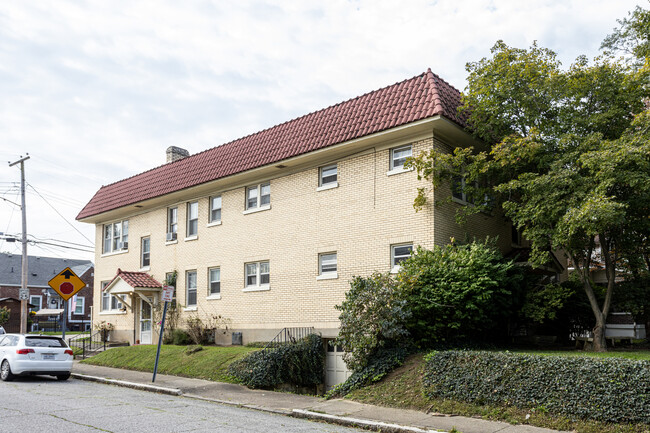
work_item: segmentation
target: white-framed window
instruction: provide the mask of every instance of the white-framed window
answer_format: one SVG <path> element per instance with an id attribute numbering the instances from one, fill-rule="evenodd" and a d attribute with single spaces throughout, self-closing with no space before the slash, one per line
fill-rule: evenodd
<path id="1" fill-rule="evenodd" d="M 197 201 L 187 203 L 187 231 L 186 237 L 192 237 L 197 236 L 198 232 L 198 201 Z"/>
<path id="2" fill-rule="evenodd" d="M 215 267 L 213 268 L 208 269 L 209 293 L 209 297 L 210 296 L 220 295 L 220 267 Z"/>
<path id="3" fill-rule="evenodd" d="M 319 276 L 325 278 L 329 277 L 334 279 L 337 275 L 337 252 L 329 252 L 325 253 L 319 254 Z"/>
<path id="4" fill-rule="evenodd" d="M 410 145 L 395 148 L 390 150 L 390 166 L 389 168 L 391 171 L 396 170 L 403 170 L 406 159 L 412 156 L 412 146 Z"/>
<path id="5" fill-rule="evenodd" d="M 103 253 L 108 253 L 125 250 L 128 250 L 128 220 L 125 220 L 103 225 Z"/>
<path id="6" fill-rule="evenodd" d="M 186 307 L 195 307 L 197 304 L 197 270 L 186 271 Z"/>
<path id="7" fill-rule="evenodd" d="M 222 199 L 220 195 L 210 197 L 209 201 L 210 205 L 209 214 L 209 224 L 217 223 L 221 221 L 221 217 Z"/>
<path id="8" fill-rule="evenodd" d="M 470 204 L 475 205 L 477 204 L 476 197 L 477 193 L 476 192 L 481 186 L 485 186 L 487 184 L 484 180 L 480 182 L 476 181 L 472 184 L 470 182 L 469 186 L 473 185 L 474 193 L 474 199 L 468 193 L 468 182 L 464 176 L 456 176 L 452 179 L 451 184 L 452 196 L 453 200 L 462 204 Z M 480 205 L 485 206 L 489 209 L 493 207 L 494 201 L 492 197 L 488 194 L 484 194 L 482 203 L 477 203 Z M 479 197 L 479 202 L 481 201 Z"/>
<path id="9" fill-rule="evenodd" d="M 452 180 L 451 185 L 452 195 L 453 199 L 465 203 L 469 203 L 469 201 L 466 192 L 466 180 L 464 176 L 455 176 Z"/>
<path id="10" fill-rule="evenodd" d="M 270 182 L 266 182 L 255 186 L 250 186 L 246 188 L 246 210 L 264 208 L 270 206 Z"/>
<path id="11" fill-rule="evenodd" d="M 332 187 L 338 185 L 337 178 L 337 163 L 332 165 L 325 166 L 319 168 L 319 187 Z"/>
<path id="12" fill-rule="evenodd" d="M 246 284 L 246 288 L 253 288 L 268 287 L 270 282 L 270 267 L 268 261 L 260 261 L 262 262 L 245 263 Z"/>
<path id="13" fill-rule="evenodd" d="M 101 282 L 102 298 L 101 311 L 105 312 L 112 311 L 120 311 L 123 307 L 122 301 L 121 303 L 118 298 L 124 299 L 125 295 L 118 295 L 118 297 L 110 295 L 110 294 L 104 291 L 105 287 L 109 284 L 109 281 Z"/>
<path id="14" fill-rule="evenodd" d="M 413 249 L 413 244 L 401 244 L 397 245 L 391 245 L 391 272 L 395 272 L 399 271 L 401 262 L 407 259 L 411 256 Z"/>
<path id="15" fill-rule="evenodd" d="M 141 268 L 145 268 L 150 266 L 150 237 L 145 237 L 141 238 Z"/>
<path id="16" fill-rule="evenodd" d="M 42 307 L 42 296 L 40 295 L 31 295 L 29 299 L 29 304 L 34 305 L 34 307 L 30 307 L 30 311 L 34 311 L 35 312 L 39 311 Z"/>
<path id="17" fill-rule="evenodd" d="M 171 207 L 167 209 L 167 232 L 166 241 L 172 241 L 176 240 L 177 236 L 178 226 L 178 207 Z"/>
<path id="18" fill-rule="evenodd" d="M 77 315 L 84 315 L 85 299 L 86 298 L 77 296 L 76 298 L 76 302 L 74 312 L 73 310 L 72 314 Z"/>

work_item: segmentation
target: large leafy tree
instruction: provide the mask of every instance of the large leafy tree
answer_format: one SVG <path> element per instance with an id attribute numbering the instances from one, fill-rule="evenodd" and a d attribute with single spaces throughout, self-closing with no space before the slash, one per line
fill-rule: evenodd
<path id="1" fill-rule="evenodd" d="M 649 239 L 648 218 L 650 207 L 650 152 L 647 139 L 648 112 L 644 112 L 644 101 L 648 96 L 648 72 L 605 57 L 591 63 L 582 56 L 567 70 L 562 70 L 554 52 L 533 45 L 529 50 L 513 48 L 500 41 L 492 48 L 492 56 L 467 65 L 469 76 L 462 109 L 474 135 L 491 145 L 489 150 L 457 149 L 450 155 L 433 150 L 414 159 L 411 163 L 436 188 L 444 184 L 457 188 L 462 184 L 471 205 L 460 209 L 462 215 L 500 208 L 532 244 L 531 262 L 536 265 L 547 263 L 549 251 L 564 251 L 578 274 L 595 317 L 594 349 L 605 350 L 604 325 L 610 309 L 616 276 L 622 264 L 638 263 L 639 246 Z M 590 270 L 596 257 L 604 262 L 608 281 L 604 301 L 597 300 Z M 427 189 L 420 189 L 415 205 L 421 207 L 429 195 Z"/>
<path id="2" fill-rule="evenodd" d="M 619 27 L 615 28 L 614 32 L 606 37 L 600 47 L 610 54 L 615 55 L 620 53 L 627 56 L 628 61 L 638 68 L 646 66 L 650 55 L 650 11 L 637 6 L 634 11 L 630 12 L 627 18 L 618 21 Z"/>

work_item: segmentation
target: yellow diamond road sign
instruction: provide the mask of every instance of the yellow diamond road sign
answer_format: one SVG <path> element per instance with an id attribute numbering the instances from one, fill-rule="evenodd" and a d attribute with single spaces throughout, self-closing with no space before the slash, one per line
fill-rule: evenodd
<path id="1" fill-rule="evenodd" d="M 67 301 L 69 299 L 86 286 L 84 282 L 68 267 L 48 282 L 49 286 L 59 294 L 63 300 Z"/>

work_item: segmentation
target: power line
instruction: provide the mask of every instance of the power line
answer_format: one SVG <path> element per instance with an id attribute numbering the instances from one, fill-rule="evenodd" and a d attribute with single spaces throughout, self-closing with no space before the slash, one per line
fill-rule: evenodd
<path id="1" fill-rule="evenodd" d="M 30 240 L 29 243 L 33 245 L 38 244 L 48 245 L 60 248 L 75 250 L 81 251 L 89 253 L 94 253 L 94 250 L 78 248 L 69 246 L 61 245 L 53 243 L 42 241 L 40 241 Z"/>
<path id="2" fill-rule="evenodd" d="M 37 240 L 42 241 L 50 241 L 73 245 L 87 248 L 91 248 L 94 249 L 94 245 L 88 245 L 80 244 L 68 241 L 49 238 L 40 238 L 36 236 L 32 235 L 28 235 Z"/>
<path id="3" fill-rule="evenodd" d="M 92 244 L 94 242 L 89 239 L 79 230 L 64 217 L 60 212 L 41 195 L 32 185 L 28 183 L 28 186 L 34 190 L 55 212 L 69 225 L 76 231 L 84 238 L 89 242 Z"/>

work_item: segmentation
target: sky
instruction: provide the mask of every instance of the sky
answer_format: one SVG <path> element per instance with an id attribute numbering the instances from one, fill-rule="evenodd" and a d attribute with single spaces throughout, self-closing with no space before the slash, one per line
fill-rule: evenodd
<path id="1" fill-rule="evenodd" d="M 29 255 L 93 259 L 94 226 L 75 221 L 75 217 L 100 187 L 165 163 L 165 149 L 173 144 L 193 154 L 385 86 L 419 75 L 429 68 L 461 91 L 466 87 L 466 63 L 490 56 L 490 49 L 499 38 L 511 46 L 526 48 L 534 42 L 556 51 L 565 68 L 581 54 L 594 58 L 602 41 L 636 5 L 648 8 L 648 0 L 437 0 L 216 1 L 130 0 L 92 1 L 0 1 L 0 232 L 11 235 L 21 234 L 20 193 L 20 169 L 8 165 L 29 153 L 30 159 L 25 162 L 27 227 L 30 242 Z M 21 254 L 21 243 L 0 240 L 0 252 Z M 68 248 L 52 246 L 64 242 Z"/>

